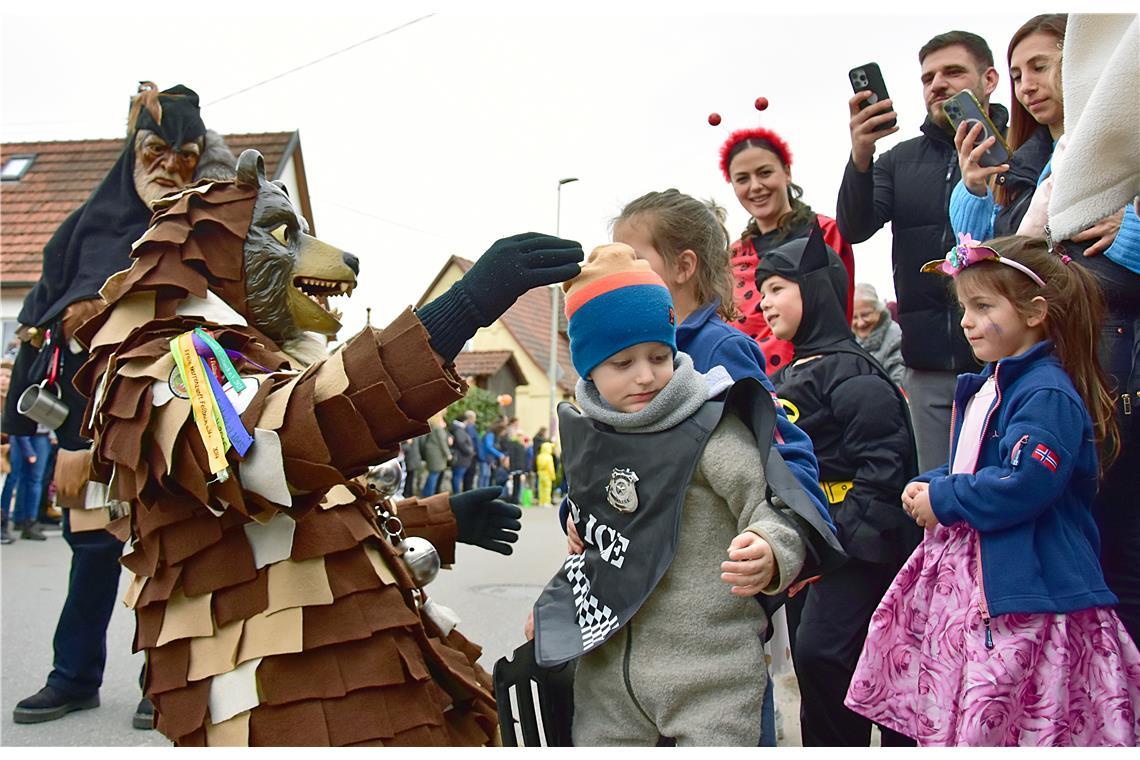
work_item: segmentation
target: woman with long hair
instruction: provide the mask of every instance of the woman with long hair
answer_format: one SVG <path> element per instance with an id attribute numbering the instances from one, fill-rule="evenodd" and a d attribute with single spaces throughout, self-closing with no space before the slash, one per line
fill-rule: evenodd
<path id="1" fill-rule="evenodd" d="M 1029 19 L 1012 37 L 1007 52 L 1011 86 L 1010 122 L 1006 142 L 1013 154 L 1009 163 L 990 167 L 980 166 L 980 157 L 995 142 L 993 137 L 977 144 L 981 125 L 960 124 L 955 136 L 962 176 L 951 197 L 950 216 L 956 234 L 966 233 L 977 239 L 1014 234 L 1044 235 L 1029 212 L 1035 195 L 1040 196 L 1039 187 L 1050 182 L 1054 161 L 1062 154 L 1065 122 L 1061 55 L 1067 27 L 1067 14 L 1042 14 Z M 1133 235 L 1126 234 L 1117 239 L 1122 223 L 1133 230 L 1140 224 L 1133 209 L 1127 207 L 1076 235 L 1074 242 L 1091 242 L 1084 255 L 1089 256 L 1104 252 L 1118 261 L 1124 255 L 1121 246 L 1135 244 Z"/>
<path id="2" fill-rule="evenodd" d="M 1013 154 L 1009 163 L 988 167 L 979 165 L 980 155 L 994 143 L 994 137 L 976 144 L 981 125 L 960 124 L 955 136 L 962 176 L 952 195 L 949 214 L 957 234 L 967 233 L 977 239 L 1016 232 L 1028 208 L 1035 189 L 1049 172 L 1055 145 L 1064 132 L 1064 108 L 1061 77 L 1061 53 L 1067 22 L 1067 14 L 1042 14 L 1031 19 L 1021 26 L 1011 39 L 1007 52 L 1011 86 L 1010 122 L 1006 142 Z"/>

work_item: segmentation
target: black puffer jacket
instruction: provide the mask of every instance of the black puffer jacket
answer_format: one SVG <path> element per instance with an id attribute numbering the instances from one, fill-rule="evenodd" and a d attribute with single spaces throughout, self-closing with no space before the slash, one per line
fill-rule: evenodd
<path id="1" fill-rule="evenodd" d="M 1015 234 L 1023 218 L 1028 209 L 1042 171 L 1052 156 L 1054 144 L 1047 126 L 1039 126 L 1034 132 L 1015 152 L 1011 159 L 1009 171 L 997 177 L 996 182 L 1007 187 L 1008 201 L 1001 209 L 994 220 L 994 238 Z"/>
<path id="2" fill-rule="evenodd" d="M 903 333 L 902 352 L 906 366 L 921 370 L 976 371 L 979 367 L 959 326 L 959 317 L 945 278 L 919 272 L 924 262 L 943 257 L 955 241 L 948 213 L 950 194 L 960 177 L 952 134 L 927 119 L 921 128 L 923 135 L 896 145 L 877 159 L 871 172 L 858 172 L 849 158 L 838 197 L 836 217 L 842 236 L 854 244 L 870 239 L 887 221 L 892 222 L 892 261 L 899 311 L 898 320 Z M 1009 114 L 1000 104 L 991 104 L 989 113 L 996 126 L 1003 131 Z"/>

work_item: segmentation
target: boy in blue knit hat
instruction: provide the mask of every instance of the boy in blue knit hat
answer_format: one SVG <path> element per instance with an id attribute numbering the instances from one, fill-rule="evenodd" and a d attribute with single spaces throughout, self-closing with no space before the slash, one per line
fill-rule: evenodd
<path id="1" fill-rule="evenodd" d="M 759 711 L 765 687 L 762 641 L 769 619 L 753 595 L 778 595 L 801 574 L 807 550 L 791 519 L 768 503 L 764 460 L 753 431 L 720 400 L 733 382 L 720 367 L 704 376 L 694 370 L 689 356 L 676 350 L 673 304 L 664 282 L 625 244 L 610 244 L 594 250 L 578 277 L 564 284 L 572 359 L 581 377 L 576 391 L 581 413 L 566 403 L 558 409 L 573 528 L 570 555 L 534 606 L 535 660 L 544 667 L 579 658 L 574 685 L 574 745 L 653 746 L 665 736 L 681 746 L 716 745 L 758 746 L 760 737 Z"/>

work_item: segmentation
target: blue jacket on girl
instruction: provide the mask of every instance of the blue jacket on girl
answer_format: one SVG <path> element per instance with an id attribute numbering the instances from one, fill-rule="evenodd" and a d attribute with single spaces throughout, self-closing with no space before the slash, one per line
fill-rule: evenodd
<path id="1" fill-rule="evenodd" d="M 948 526 L 963 520 L 979 531 L 983 589 L 991 614 L 1065 612 L 1117 604 L 1117 599 L 1105 584 L 1099 561 L 1099 536 L 1090 510 L 1098 485 L 1098 460 L 1090 416 L 1067 373 L 1053 353 L 1053 342 L 1046 339 L 1020 355 L 989 364 L 978 374 L 959 375 L 952 416 L 953 462 L 960 432 L 957 422 L 968 401 L 992 374 L 998 391 L 984 424 L 975 474 L 948 474 L 948 464 L 914 479 L 928 484 L 932 507 L 939 522 Z"/>
<path id="2" fill-rule="evenodd" d="M 715 300 L 692 312 L 676 329 L 677 348 L 691 357 L 694 367 L 700 372 L 706 372 L 717 366 L 723 366 L 733 381 L 748 377 L 756 378 L 775 399 L 776 391 L 766 374 L 763 354 L 755 340 L 725 322 L 716 315 L 721 301 Z M 778 435 L 776 447 L 797 480 L 808 494 L 814 499 L 830 523 L 830 518 L 819 480 L 819 470 L 812 443 L 807 434 L 788 420 L 782 406 L 777 405 L 776 431 Z"/>

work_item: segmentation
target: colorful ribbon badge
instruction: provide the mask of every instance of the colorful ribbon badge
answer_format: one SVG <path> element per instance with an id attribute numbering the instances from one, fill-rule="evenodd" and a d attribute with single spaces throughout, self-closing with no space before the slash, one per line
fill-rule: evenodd
<path id="1" fill-rule="evenodd" d="M 254 440 L 242 423 L 239 415 L 223 389 L 215 370 L 223 375 L 234 390 L 241 393 L 247 386 L 236 370 L 228 354 L 209 333 L 200 327 L 170 340 L 170 347 L 176 366 L 189 397 L 194 419 L 207 453 L 211 473 L 218 475 L 218 481 L 225 481 L 229 475 L 225 453 L 233 446 L 241 457 L 248 451 Z"/>

